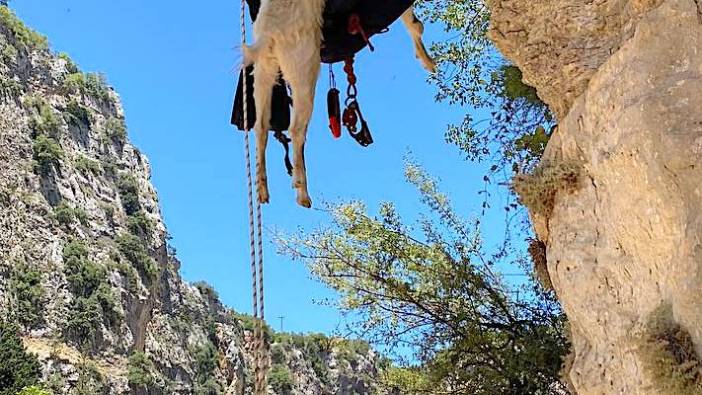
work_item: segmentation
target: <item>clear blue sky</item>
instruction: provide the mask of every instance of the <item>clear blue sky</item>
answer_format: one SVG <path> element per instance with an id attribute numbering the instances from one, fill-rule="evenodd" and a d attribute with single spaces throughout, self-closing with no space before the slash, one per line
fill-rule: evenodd
<path id="1" fill-rule="evenodd" d="M 92 0 L 13 0 L 10 5 L 28 25 L 48 36 L 54 50 L 66 52 L 86 71 L 103 71 L 122 98 L 132 142 L 150 158 L 164 216 L 181 260 L 183 276 L 189 281 L 204 280 L 214 285 L 224 302 L 239 311 L 250 312 L 250 278 L 248 258 L 248 230 L 242 135 L 228 125 L 239 54 L 239 0 L 211 0 L 206 2 L 151 0 L 96 1 Z M 417 211 L 416 193 L 403 180 L 403 158 L 409 149 L 415 158 L 437 177 L 463 214 L 469 215 L 477 211 L 483 171 L 478 166 L 464 162 L 456 148 L 443 142 L 446 125 L 461 120 L 466 110 L 434 102 L 434 88 L 426 83 L 426 73 L 415 60 L 410 41 L 401 24 L 395 23 L 388 34 L 375 38 L 376 53 L 362 52 L 357 61 L 361 104 L 377 143 L 365 150 L 345 135 L 339 142 L 332 139 L 325 119 L 326 73 L 320 79 L 314 118 L 310 128 L 306 154 L 311 195 L 315 204 L 342 199 L 363 199 L 373 209 L 383 199 L 396 202 L 401 213 L 413 219 Z M 331 332 L 341 320 L 337 311 L 313 302 L 334 295 L 309 278 L 305 268 L 275 254 L 275 247 L 267 243 L 266 255 L 267 315 L 277 329 L 277 316 L 285 316 L 285 330 Z M 298 227 L 313 229 L 327 220 L 322 213 L 298 208 L 281 160 L 282 154 L 277 143 L 268 147 L 271 204 L 265 208 L 265 227 L 294 232 Z M 502 233 L 502 220 L 488 221 L 486 232 Z M 427 41 L 440 38 L 439 28 L 427 27 Z M 337 81 L 345 79 L 337 65 Z"/>

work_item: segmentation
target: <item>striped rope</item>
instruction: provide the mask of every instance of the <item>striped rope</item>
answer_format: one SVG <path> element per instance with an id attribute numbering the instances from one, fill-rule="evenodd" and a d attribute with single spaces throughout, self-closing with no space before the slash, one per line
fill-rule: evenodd
<path id="1" fill-rule="evenodd" d="M 262 226 L 262 209 L 260 201 L 256 199 L 256 212 L 254 217 L 254 194 L 250 147 L 250 140 L 248 123 L 248 74 L 243 66 L 243 80 L 242 84 L 243 96 L 243 120 L 245 140 L 245 155 L 247 178 L 249 214 L 250 244 L 252 283 L 252 293 L 253 315 L 255 321 L 253 346 L 254 352 L 255 375 L 254 394 L 262 395 L 267 393 L 267 375 L 268 365 L 264 350 L 266 349 L 263 326 L 265 321 L 264 308 L 264 270 Z M 246 0 L 241 0 L 241 33 L 242 49 L 246 44 Z M 256 259 L 258 254 L 258 263 Z"/>

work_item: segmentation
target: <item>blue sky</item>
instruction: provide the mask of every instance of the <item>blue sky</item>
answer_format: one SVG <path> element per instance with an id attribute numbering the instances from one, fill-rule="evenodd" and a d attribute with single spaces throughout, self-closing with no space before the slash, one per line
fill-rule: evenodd
<path id="1" fill-rule="evenodd" d="M 248 258 L 248 228 L 243 151 L 243 136 L 228 124 L 239 58 L 239 1 L 210 0 L 205 7 L 189 1 L 141 0 L 102 1 L 88 0 L 14 0 L 10 5 L 29 26 L 48 36 L 54 50 L 66 52 L 85 70 L 104 72 L 123 100 L 131 141 L 150 158 L 165 220 L 182 264 L 182 274 L 188 281 L 205 280 L 214 286 L 225 303 L 241 312 L 250 312 L 250 278 Z M 442 181 L 443 189 L 451 195 L 460 212 L 470 216 L 478 209 L 483 170 L 479 166 L 464 162 L 456 148 L 443 142 L 446 125 L 461 120 L 466 110 L 434 102 L 434 88 L 426 83 L 426 74 L 414 58 L 411 43 L 401 24 L 395 23 L 388 34 L 374 38 L 376 53 L 362 52 L 356 62 L 360 94 L 359 99 L 377 143 L 364 150 L 346 135 L 340 140 L 332 140 L 325 118 L 326 67 L 318 85 L 317 106 L 310 128 L 306 153 L 310 193 L 315 204 L 360 198 L 372 208 L 385 199 L 396 203 L 400 212 L 411 219 L 416 215 L 418 203 L 414 189 L 403 181 L 403 159 L 407 152 Z M 275 248 L 268 241 L 266 251 L 267 316 L 277 330 L 279 316 L 285 316 L 285 330 L 332 332 L 341 320 L 336 310 L 313 303 L 334 294 L 309 278 L 305 268 L 275 254 Z M 328 221 L 322 212 L 298 208 L 282 163 L 282 154 L 276 142 L 268 149 L 271 204 L 264 208 L 265 228 L 293 232 L 299 227 L 312 230 Z M 502 220 L 487 221 L 487 232 L 502 233 Z M 442 37 L 439 28 L 428 26 L 426 41 Z M 345 80 L 337 64 L 337 81 Z"/>

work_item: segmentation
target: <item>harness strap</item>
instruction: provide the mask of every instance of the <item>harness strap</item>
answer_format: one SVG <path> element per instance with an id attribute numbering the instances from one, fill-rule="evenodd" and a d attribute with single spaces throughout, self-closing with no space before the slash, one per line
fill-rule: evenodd
<path id="1" fill-rule="evenodd" d="M 289 144 L 293 141 L 282 131 L 275 130 L 274 134 L 274 138 L 279 141 L 284 148 L 285 152 L 285 156 L 284 161 L 285 165 L 288 175 L 292 176 L 293 172 L 293 166 L 291 162 L 289 152 L 290 154 L 290 149 Z"/>

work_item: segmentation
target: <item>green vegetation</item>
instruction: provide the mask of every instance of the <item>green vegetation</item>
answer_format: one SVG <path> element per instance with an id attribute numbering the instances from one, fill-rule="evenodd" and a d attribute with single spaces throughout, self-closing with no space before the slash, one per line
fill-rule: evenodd
<path id="1" fill-rule="evenodd" d="M 117 186 L 124 211 L 130 216 L 136 214 L 141 208 L 139 200 L 139 186 L 135 177 L 130 174 L 122 173 L 117 181 Z"/>
<path id="2" fill-rule="evenodd" d="M 335 340 L 322 334 L 310 334 L 306 335 L 282 333 L 276 333 L 273 339 L 274 343 L 282 345 L 289 345 L 301 351 L 305 356 L 311 365 L 316 375 L 323 384 L 329 384 L 330 380 L 329 375 L 329 370 L 326 362 L 326 358 L 333 350 L 335 344 Z"/>
<path id="3" fill-rule="evenodd" d="M 90 128 L 91 120 L 91 115 L 89 110 L 84 106 L 74 99 L 71 99 L 68 103 L 63 113 L 64 118 L 69 125 L 79 126 L 84 125 Z"/>
<path id="4" fill-rule="evenodd" d="M 45 135 L 52 138 L 57 138 L 59 134 L 61 124 L 52 107 L 42 98 L 35 96 L 28 96 L 22 101 L 30 116 L 29 125 L 34 132 L 34 136 L 41 135 Z"/>
<path id="5" fill-rule="evenodd" d="M 56 56 L 60 59 L 64 60 L 66 64 L 66 70 L 67 70 L 69 74 L 74 74 L 79 72 L 79 68 L 68 54 L 64 52 L 61 52 Z"/>
<path id="6" fill-rule="evenodd" d="M 134 388 L 141 388 L 146 389 L 151 387 L 155 382 L 152 372 L 155 368 L 152 361 L 148 357 L 147 355 L 141 352 L 135 352 L 128 358 L 128 380 L 130 385 Z"/>
<path id="7" fill-rule="evenodd" d="M 48 50 L 48 40 L 43 36 L 30 29 L 7 7 L 0 7 L 0 24 L 10 31 L 15 41 L 13 46 L 19 51 L 42 50 Z"/>
<path id="8" fill-rule="evenodd" d="M 119 235 L 116 241 L 120 252 L 141 274 L 146 276 L 149 281 L 153 281 L 157 278 L 159 269 L 157 263 L 149 254 L 148 248 L 143 240 L 136 236 L 129 234 Z"/>
<path id="9" fill-rule="evenodd" d="M 33 145 L 34 159 L 36 163 L 36 169 L 40 175 L 49 175 L 54 166 L 59 166 L 64 153 L 58 141 L 58 137 L 60 132 L 60 123 L 54 112 L 52 107 L 44 100 L 35 96 L 30 96 L 24 99 L 24 104 L 30 116 L 29 125 L 33 132 L 33 137 L 34 141 Z"/>
<path id="10" fill-rule="evenodd" d="M 560 384 L 560 368 L 569 346 L 564 331 L 564 318 L 551 295 L 543 292 L 540 287 L 519 287 L 520 293 L 498 273 L 497 268 L 512 263 L 512 255 L 501 250 L 489 251 L 483 246 L 478 224 L 460 217 L 452 207 L 449 197 L 439 191 L 437 182 L 416 165 L 408 163 L 405 177 L 420 191 L 420 200 L 427 209 L 418 216 L 422 219 L 416 227 L 405 224 L 391 203 L 382 204 L 376 216 L 369 216 L 363 204 L 356 202 L 329 207 L 334 225 L 326 229 L 279 240 L 279 246 L 293 258 L 305 262 L 313 275 L 340 294 L 338 307 L 352 319 L 352 327 L 369 342 L 382 344 L 405 356 L 410 349 L 418 365 L 415 370 L 403 371 L 405 379 L 411 372 L 409 383 L 425 383 L 436 393 L 468 393 L 478 395 L 552 393 Z M 413 393 L 411 387 L 398 392 Z M 309 350 L 305 355 L 313 355 L 316 350 Z"/>
<path id="11" fill-rule="evenodd" d="M 53 395 L 50 391 L 40 388 L 42 387 L 34 386 L 24 387 L 19 393 L 18 391 L 17 395 Z"/>
<path id="12" fill-rule="evenodd" d="M 34 159 L 36 163 L 35 169 L 42 175 L 49 175 L 54 167 L 58 167 L 64 154 L 62 149 L 56 140 L 41 133 L 34 141 L 33 149 L 34 153 Z"/>
<path id="13" fill-rule="evenodd" d="M 534 88 L 524 83 L 522 73 L 516 66 L 506 63 L 487 36 L 489 25 L 490 11 L 483 0 L 445 0 L 431 1 L 425 0 L 417 3 L 417 10 L 425 21 L 442 25 L 450 38 L 433 44 L 431 51 L 438 64 L 437 72 L 430 77 L 430 81 L 437 87 L 437 100 L 470 108 L 471 112 L 467 114 L 461 123 L 449 126 L 446 136 L 447 141 L 457 146 L 470 160 L 491 162 L 490 173 L 502 176 L 502 170 L 529 171 L 538 163 L 542 152 L 532 150 L 539 144 L 524 145 L 524 139 L 540 127 L 546 131 L 554 125 L 553 116 L 546 105 L 540 100 Z M 490 114 L 476 119 L 474 114 Z"/>
<path id="14" fill-rule="evenodd" d="M 146 213 L 143 211 L 139 211 L 129 216 L 127 220 L 127 225 L 129 230 L 131 234 L 140 238 L 143 240 L 148 240 L 153 230 L 153 223 L 151 219 L 147 217 Z"/>
<path id="15" fill-rule="evenodd" d="M 275 392 L 276 394 L 283 395 L 290 395 L 293 388 L 293 381 L 290 372 L 286 365 L 278 364 L 273 364 L 270 371 L 269 376 L 269 384 Z"/>
<path id="16" fill-rule="evenodd" d="M 521 203 L 527 207 L 534 213 L 536 213 L 546 218 L 550 217 L 552 211 L 554 207 L 556 195 L 560 191 L 571 193 L 577 189 L 583 169 L 579 163 L 571 161 L 565 161 L 554 164 L 545 162 L 536 167 L 530 174 L 522 174 L 518 175 L 514 178 L 512 187 L 519 197 Z"/>
<path id="17" fill-rule="evenodd" d="M 662 395 L 702 395 L 702 365 L 700 358 L 696 352 L 694 343 L 690 333 L 674 321 L 671 306 L 663 305 L 651 314 L 648 324 L 640 341 L 639 353 L 645 372 L 651 379 L 656 392 Z"/>
<path id="18" fill-rule="evenodd" d="M 101 172 L 101 167 L 100 162 L 89 158 L 84 155 L 80 155 L 75 162 L 75 166 L 76 170 L 84 174 L 88 174 L 99 175 Z"/>
<path id="19" fill-rule="evenodd" d="M 74 208 L 64 201 L 63 201 L 58 204 L 54 209 L 53 218 L 61 225 L 67 227 L 71 226 L 76 219 L 83 225 L 87 225 L 88 221 L 88 216 L 84 209 L 78 207 Z"/>
<path id="20" fill-rule="evenodd" d="M 102 376 L 93 362 L 87 361 L 82 361 L 77 367 L 79 375 L 74 392 L 71 394 L 80 395 L 93 395 L 102 393 L 104 385 Z"/>
<path id="21" fill-rule="evenodd" d="M 198 281 L 193 284 L 203 296 L 205 298 L 208 300 L 219 300 L 219 296 L 216 290 L 209 284 L 203 281 Z M 253 318 L 250 319 L 253 320 Z"/>
<path id="22" fill-rule="evenodd" d="M 431 394 L 435 388 L 433 382 L 429 379 L 429 375 L 426 369 L 419 367 L 388 367 L 382 371 L 380 381 L 382 386 L 388 393 L 407 394 Z"/>
<path id="23" fill-rule="evenodd" d="M 16 325 L 0 319 L 0 395 L 15 395 L 24 388 L 36 385 L 41 377 L 41 368 L 36 356 L 27 353 L 20 337 L 20 330 Z"/>
<path id="24" fill-rule="evenodd" d="M 116 143 L 125 144 L 127 135 L 126 126 L 124 120 L 120 118 L 112 117 L 106 121 L 104 128 L 106 137 L 110 139 L 112 142 Z"/>
<path id="25" fill-rule="evenodd" d="M 63 83 L 63 87 L 66 92 L 70 94 L 79 94 L 96 99 L 103 102 L 107 102 L 110 97 L 110 91 L 107 85 L 104 75 L 97 73 L 83 73 L 76 71 L 66 76 Z"/>
<path id="26" fill-rule="evenodd" d="M 215 375 L 215 371 L 218 365 L 218 352 L 212 341 L 208 341 L 195 352 L 196 372 L 196 394 L 210 395 L 211 394 L 219 394 L 223 392 L 223 390 L 217 382 Z"/>
<path id="27" fill-rule="evenodd" d="M 107 282 L 107 274 L 104 267 L 90 260 L 87 246 L 82 242 L 75 240 L 68 243 L 64 248 L 63 254 L 64 262 L 64 271 L 70 290 L 74 297 L 69 313 L 66 334 L 84 348 L 91 346 L 104 321 L 107 325 L 114 325 L 120 317 L 116 307 L 118 303 L 112 292 L 111 288 Z"/>
<path id="28" fill-rule="evenodd" d="M 44 322 L 43 311 L 46 304 L 46 298 L 45 291 L 42 285 L 42 272 L 36 267 L 23 262 L 16 262 L 12 271 L 9 283 L 9 290 L 13 306 L 12 311 L 15 315 L 15 320 L 28 329 L 34 329 L 40 326 Z"/>

